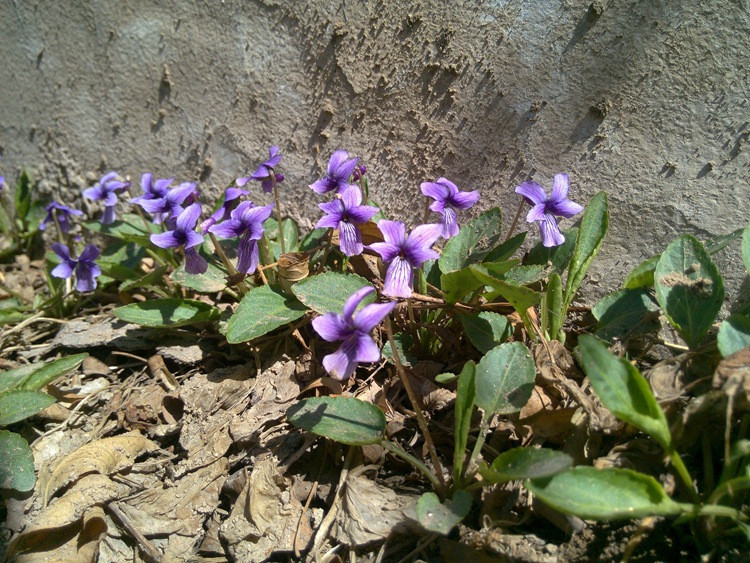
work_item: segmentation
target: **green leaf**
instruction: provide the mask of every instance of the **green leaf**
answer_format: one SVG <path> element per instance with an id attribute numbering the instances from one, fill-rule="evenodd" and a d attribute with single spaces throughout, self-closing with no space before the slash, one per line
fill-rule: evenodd
<path id="1" fill-rule="evenodd" d="M 10 390 L 0 394 L 0 426 L 6 426 L 29 417 L 46 408 L 55 402 L 54 398 L 40 391 L 20 390 Z"/>
<path id="2" fill-rule="evenodd" d="M 492 208 L 474 219 L 460 229 L 459 234 L 449 239 L 444 248 L 438 262 L 442 273 L 449 273 L 483 261 L 487 255 L 497 247 L 501 238 L 502 216 L 499 208 Z"/>
<path id="3" fill-rule="evenodd" d="M 615 339 L 624 340 L 635 334 L 655 331 L 659 330 L 658 314 L 659 308 L 644 288 L 637 289 L 626 289 L 615 292 L 606 296 L 592 309 L 592 313 L 598 322 L 595 334 L 598 338 L 609 341 Z"/>
<path id="4" fill-rule="evenodd" d="M 414 344 L 413 339 L 408 333 L 395 333 L 394 339 L 399 357 L 403 366 L 410 367 L 417 363 L 418 358 L 409 352 L 413 345 Z M 390 342 L 386 342 L 382 350 L 382 357 L 395 365 L 394 355 L 391 347 Z"/>
<path id="5" fill-rule="evenodd" d="M 741 247 L 742 251 L 742 257 L 746 270 L 750 273 L 750 224 L 744 229 L 742 236 L 742 243 Z"/>
<path id="6" fill-rule="evenodd" d="M 358 275 L 335 272 L 327 272 L 327 273 L 311 276 L 296 283 L 292 288 L 294 295 L 304 304 L 311 309 L 322 314 L 330 312 L 341 313 L 348 298 L 358 290 L 371 285 L 366 279 Z M 373 302 L 376 296 L 374 292 L 361 301 L 360 307 Z"/>
<path id="7" fill-rule="evenodd" d="M 636 427 L 652 437 L 667 450 L 670 448 L 671 438 L 668 425 L 664 414 L 651 391 L 647 382 L 635 367 L 625 359 L 614 356 L 607 349 L 606 345 L 592 335 L 584 334 L 579 337 L 579 347 L 585 371 L 594 390 L 605 406 L 620 419 Z"/>
<path id="8" fill-rule="evenodd" d="M 559 339 L 563 340 L 562 329 L 564 322 L 564 315 L 565 307 L 563 301 L 563 296 L 562 281 L 560 276 L 557 272 L 553 272 L 550 276 L 541 304 L 541 325 L 546 334 L 549 339 Z"/>
<path id="9" fill-rule="evenodd" d="M 90 231 L 108 235 L 127 242 L 132 242 L 144 246 L 148 246 L 151 244 L 149 238 L 151 231 L 140 215 L 131 213 L 124 213 L 121 219 L 115 220 L 112 224 L 104 225 L 97 221 L 89 221 L 82 223 L 83 227 Z"/>
<path id="10" fill-rule="evenodd" d="M 476 367 L 473 361 L 468 361 L 464 366 L 459 376 L 456 398 L 454 407 L 455 423 L 455 441 L 454 445 L 453 474 L 454 482 L 458 484 L 463 467 L 473 411 L 475 394 L 475 387 Z"/>
<path id="11" fill-rule="evenodd" d="M 209 260 L 206 272 L 199 274 L 190 274 L 185 271 L 184 263 L 181 265 L 169 276 L 172 281 L 184 287 L 192 289 L 201 293 L 216 293 L 227 288 L 226 281 L 227 273 Z"/>
<path id="12" fill-rule="evenodd" d="M 564 295 L 564 301 L 566 306 L 570 304 L 582 282 L 589 267 L 599 250 L 608 228 L 608 204 L 606 192 L 601 191 L 593 198 L 588 205 L 581 220 L 578 237 L 569 266 Z"/>
<path id="13" fill-rule="evenodd" d="M 504 315 L 493 312 L 481 312 L 481 313 L 464 316 L 461 319 L 465 334 L 469 341 L 481 352 L 485 354 L 506 340 L 512 332 L 512 326 Z"/>
<path id="14" fill-rule="evenodd" d="M 733 314 L 721 323 L 717 338 L 718 349 L 723 357 L 727 357 L 743 348 L 750 346 L 750 317 L 737 314 Z"/>
<path id="15" fill-rule="evenodd" d="M 31 183 L 30 178 L 26 170 L 23 170 L 17 182 L 14 194 L 14 201 L 16 214 L 16 218 L 21 220 L 25 226 L 28 213 L 31 206 Z"/>
<path id="16" fill-rule="evenodd" d="M 137 268 L 142 260 L 146 255 L 146 250 L 141 246 L 132 242 L 116 241 L 104 248 L 101 254 L 96 260 L 98 265 L 109 264 L 116 264 L 133 270 Z M 139 274 L 133 273 L 136 278 Z"/>
<path id="17" fill-rule="evenodd" d="M 302 240 L 299 245 L 299 251 L 307 251 L 320 245 L 325 237 L 328 233 L 330 229 L 324 228 L 316 228 L 308 233 Z"/>
<path id="18" fill-rule="evenodd" d="M 641 518 L 652 515 L 676 515 L 685 510 L 683 506 L 671 500 L 660 485 L 653 477 L 630 470 L 616 468 L 598 469 L 591 467 L 580 466 L 546 479 L 533 479 L 526 482 L 526 487 L 545 503 L 563 512 L 576 515 L 584 519 L 603 520 L 632 519 Z"/>
<path id="19" fill-rule="evenodd" d="M 442 289 L 444 297 L 447 303 L 453 304 L 458 302 L 466 296 L 485 285 L 484 283 L 475 276 L 471 268 L 463 268 L 440 276 L 440 288 Z"/>
<path id="20" fill-rule="evenodd" d="M 282 222 L 285 245 L 286 252 L 293 252 L 297 250 L 299 237 L 299 230 L 296 222 L 290 218 L 284 218 Z M 275 258 L 278 259 L 281 255 L 281 246 L 278 237 L 279 236 L 278 223 L 275 218 L 270 218 L 264 223 L 265 229 L 265 234 L 271 244 L 271 248 L 274 253 Z"/>
<path id="21" fill-rule="evenodd" d="M 507 282 L 514 285 L 523 286 L 530 285 L 539 281 L 546 277 L 547 272 L 543 266 L 539 265 L 530 265 L 516 266 L 504 273 L 497 271 L 494 264 L 482 264 L 486 268 L 489 274 L 494 275 Z"/>
<path id="22" fill-rule="evenodd" d="M 490 483 L 502 483 L 515 480 L 551 477 L 556 474 L 571 468 L 573 464 L 572 457 L 562 452 L 546 448 L 518 447 L 502 453 L 495 459 L 489 468 L 480 470 L 484 479 Z"/>
<path id="23" fill-rule="evenodd" d="M 0 373 L 0 392 L 19 387 L 23 381 L 27 379 L 29 375 L 44 366 L 44 362 L 38 362 L 26 365 Z"/>
<path id="24" fill-rule="evenodd" d="M 711 255 L 712 255 L 725 248 L 733 242 L 741 237 L 743 232 L 742 227 L 730 233 L 724 235 L 720 235 L 714 238 L 707 240 L 704 244 L 705 250 Z"/>
<path id="25" fill-rule="evenodd" d="M 547 247 L 543 245 L 541 240 L 534 245 L 526 256 L 524 262 L 527 265 L 537 265 L 546 266 L 550 263 L 557 273 L 562 274 L 568 266 L 572 257 L 576 244 L 578 236 L 578 227 L 573 227 L 563 231 L 565 239 L 562 245 Z"/>
<path id="26" fill-rule="evenodd" d="M 165 274 L 169 266 L 165 264 L 156 268 L 141 276 L 134 279 L 127 279 L 120 284 L 118 291 L 123 292 L 142 287 L 152 287 L 156 285 L 161 285 Z"/>
<path id="27" fill-rule="evenodd" d="M 439 374 L 435 376 L 435 382 L 441 385 L 448 385 L 452 383 L 458 379 L 458 375 L 450 372 L 445 372 Z"/>
<path id="28" fill-rule="evenodd" d="M 623 289 L 628 289 L 649 288 L 654 286 L 654 270 L 661 256 L 660 254 L 646 260 L 637 266 L 626 278 L 623 284 Z"/>
<path id="29" fill-rule="evenodd" d="M 527 231 L 523 231 L 504 242 L 490 251 L 484 259 L 484 262 L 501 262 L 508 259 L 521 247 L 525 240 L 527 235 Z"/>
<path id="30" fill-rule="evenodd" d="M 467 516 L 471 509 L 472 503 L 472 496 L 464 490 L 457 490 L 450 501 L 443 505 L 436 494 L 431 492 L 423 494 L 417 502 L 416 512 L 417 520 L 427 531 L 446 535 Z"/>
<path id="31" fill-rule="evenodd" d="M 385 436 L 386 421 L 383 412 L 373 404 L 349 397 L 317 397 L 302 400 L 289 408 L 286 413 L 289 420 L 293 425 L 338 442 L 350 445 L 362 445 L 379 443 Z"/>
<path id="32" fill-rule="evenodd" d="M 17 385 L 18 389 L 30 390 L 35 391 L 41 389 L 46 385 L 69 372 L 78 367 L 88 355 L 87 353 L 82 353 L 61 358 L 44 365 L 34 371 L 26 378 Z"/>
<path id="33" fill-rule="evenodd" d="M 162 298 L 127 305 L 114 309 L 114 314 L 118 319 L 135 324 L 148 327 L 176 327 L 212 321 L 218 319 L 220 315 L 219 309 L 197 300 L 173 298 Z"/>
<path id="34" fill-rule="evenodd" d="M 486 300 L 492 303 L 498 297 L 502 297 L 510 303 L 522 318 L 528 332 L 534 334 L 528 316 L 527 309 L 538 304 L 542 298 L 542 294 L 526 287 L 514 285 L 494 277 L 489 274 L 484 266 L 474 265 L 471 267 L 476 277 L 486 284 L 491 286 L 493 291 L 485 296 Z"/>
<path id="35" fill-rule="evenodd" d="M 476 393 L 475 404 L 484 410 L 487 417 L 494 413 L 501 414 L 510 414 L 520 411 L 530 397 L 533 390 L 536 373 L 534 363 L 526 346 L 519 342 L 512 342 L 503 344 L 493 349 L 480 360 L 476 372 Z"/>
<path id="36" fill-rule="evenodd" d="M 0 430 L 0 489 L 13 489 L 20 492 L 32 491 L 35 483 L 33 453 L 24 438 L 17 434 L 6 430 Z"/>
<path id="37" fill-rule="evenodd" d="M 232 344 L 249 341 L 298 319 L 305 314 L 306 308 L 293 297 L 286 294 L 277 286 L 264 285 L 252 289 L 244 296 L 237 309 L 229 321 L 226 335 L 228 342 Z"/>
<path id="38" fill-rule="evenodd" d="M 685 340 L 691 349 L 696 347 L 703 338 L 714 321 L 722 305 L 724 296 L 723 281 L 716 267 L 699 241 L 691 235 L 684 235 L 673 241 L 662 254 L 654 273 L 656 298 L 666 315 L 669 321 Z"/>

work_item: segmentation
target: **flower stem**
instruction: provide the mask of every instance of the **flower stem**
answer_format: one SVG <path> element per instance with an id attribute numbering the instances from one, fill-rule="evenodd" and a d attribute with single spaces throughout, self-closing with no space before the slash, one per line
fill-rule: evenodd
<path id="1" fill-rule="evenodd" d="M 422 461 L 408 453 L 395 443 L 392 442 L 384 438 L 380 443 L 382 447 L 411 464 L 422 472 L 430 481 L 435 490 L 441 490 L 441 484 L 435 475 Z"/>
<path id="2" fill-rule="evenodd" d="M 516 227 L 522 211 L 523 210 L 524 200 L 525 199 L 521 198 L 515 215 L 508 232 L 506 236 L 505 241 L 510 239 Z"/>
<path id="3" fill-rule="evenodd" d="M 65 244 L 63 232 L 62 231 L 57 213 L 57 209 L 53 207 L 52 212 L 53 219 L 56 227 L 58 242 L 63 245 Z"/>
<path id="4" fill-rule="evenodd" d="M 700 498 L 690 475 L 682 459 L 677 451 L 672 447 L 670 447 L 667 452 L 670 457 L 671 462 L 681 479 L 687 488 L 693 502 L 700 503 Z"/>
<path id="5" fill-rule="evenodd" d="M 279 241 L 281 248 L 281 255 L 286 254 L 282 220 L 281 208 L 280 203 L 275 175 L 273 169 L 270 169 L 270 173 L 275 203 L 275 207 L 278 226 L 279 237 Z"/>
<path id="6" fill-rule="evenodd" d="M 385 322 L 385 326 L 388 339 L 392 351 L 398 374 L 416 413 L 418 423 L 423 434 L 440 486 L 435 488 L 442 496 L 445 486 L 442 467 L 431 436 L 426 419 L 423 413 L 418 400 L 412 388 L 400 358 L 395 342 L 390 318 L 386 317 Z"/>

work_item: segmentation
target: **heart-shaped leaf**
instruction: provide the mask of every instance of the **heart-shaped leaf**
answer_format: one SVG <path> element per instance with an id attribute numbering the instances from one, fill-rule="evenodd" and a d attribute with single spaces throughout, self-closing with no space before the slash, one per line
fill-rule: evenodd
<path id="1" fill-rule="evenodd" d="M 461 321 L 467 338 L 480 352 L 486 353 L 502 343 L 509 337 L 512 332 L 512 326 L 504 315 L 493 312 L 486 311 L 480 313 L 461 317 Z"/>
<path id="2" fill-rule="evenodd" d="M 493 349 L 483 357 L 477 366 L 476 373 L 476 389 L 475 404 L 485 411 L 486 416 L 493 414 L 510 414 L 520 411 L 530 397 L 533 390 L 536 373 L 534 363 L 527 347 L 519 342 L 512 342 L 503 344 Z"/>
<path id="3" fill-rule="evenodd" d="M 384 438 L 386 422 L 383 412 L 373 404 L 349 397 L 319 397 L 305 399 L 291 406 L 286 413 L 289 420 L 294 425 L 324 437 L 349 445 L 362 445 L 378 443 Z"/>
<path id="4" fill-rule="evenodd" d="M 715 265 L 701 243 L 694 236 L 686 235 L 673 240 L 661 256 L 654 272 L 654 282 L 657 301 L 664 311 L 669 321 L 686 341 L 691 348 L 695 348 L 703 338 L 714 321 L 722 305 L 724 296 L 723 281 Z"/>
<path id="5" fill-rule="evenodd" d="M 292 296 L 286 294 L 277 286 L 264 285 L 252 289 L 244 296 L 237 309 L 228 322 L 226 337 L 231 344 L 249 341 L 298 319 L 305 314 L 306 308 Z"/>
<path id="6" fill-rule="evenodd" d="M 424 493 L 417 502 L 416 513 L 418 522 L 428 531 L 445 535 L 449 533 L 453 527 L 463 520 L 471 509 L 472 501 L 471 495 L 463 490 L 458 490 L 450 501 L 442 504 L 435 493 Z"/>
<path id="7" fill-rule="evenodd" d="M 634 334 L 653 331 L 659 329 L 658 316 L 659 308 L 644 288 L 621 290 L 604 297 L 591 311 L 598 322 L 595 335 L 603 340 L 624 339 Z"/>
<path id="8" fill-rule="evenodd" d="M 492 208 L 474 219 L 462 227 L 457 235 L 449 239 L 444 247 L 439 262 L 440 271 L 444 274 L 465 268 L 472 264 L 480 263 L 497 247 L 502 245 L 502 215 L 499 208 Z"/>
<path id="9" fill-rule="evenodd" d="M 738 314 L 733 314 L 721 323 L 717 338 L 718 347 L 722 357 L 728 357 L 743 348 L 750 346 L 750 317 Z"/>
<path id="10" fill-rule="evenodd" d="M 292 288 L 294 295 L 304 304 L 311 309 L 321 314 L 332 312 L 341 313 L 348 298 L 358 290 L 371 285 L 366 279 L 358 275 L 335 272 L 330 272 L 322 274 L 311 276 L 297 282 Z M 373 302 L 376 296 L 375 291 L 364 299 L 363 299 L 359 307 Z"/>

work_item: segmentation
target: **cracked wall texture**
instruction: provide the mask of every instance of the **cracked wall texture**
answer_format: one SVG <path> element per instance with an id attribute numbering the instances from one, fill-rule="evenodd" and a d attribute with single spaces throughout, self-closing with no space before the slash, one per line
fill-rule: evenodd
<path id="1" fill-rule="evenodd" d="M 480 211 L 499 204 L 509 224 L 518 200 L 512 189 L 529 176 L 548 187 L 555 172 L 571 174 L 573 199 L 583 204 L 602 188 L 611 196 L 610 234 L 592 269 L 583 297 L 589 301 L 619 286 L 626 272 L 680 234 L 689 232 L 704 239 L 736 229 L 748 221 L 750 109 L 748 105 L 750 61 L 750 7 L 746 0 L 626 0 L 366 1 L 362 0 L 150 2 L 144 0 L 47 2 L 39 0 L 2 0 L 0 7 L 0 125 L 1 171 L 10 178 L 24 165 L 30 167 L 44 196 L 54 193 L 80 204 L 80 191 L 102 173 L 114 169 L 138 182 L 142 172 L 197 181 L 214 197 L 234 178 L 253 171 L 272 143 L 282 148 L 286 209 L 308 226 L 318 218 L 318 197 L 305 186 L 321 174 L 332 151 L 344 147 L 367 163 L 372 196 L 391 217 L 414 223 L 422 206 L 418 183 L 445 175 L 464 189 L 481 189 Z M 716 257 L 731 297 L 750 293 L 736 245 Z"/>

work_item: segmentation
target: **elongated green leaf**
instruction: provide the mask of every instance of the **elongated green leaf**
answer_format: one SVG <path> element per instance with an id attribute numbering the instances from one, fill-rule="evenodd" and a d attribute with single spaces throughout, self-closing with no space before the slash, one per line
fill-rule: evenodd
<path id="1" fill-rule="evenodd" d="M 717 338 L 718 349 L 723 357 L 727 357 L 743 348 L 750 346 L 750 317 L 737 314 L 733 314 L 721 323 Z"/>
<path id="2" fill-rule="evenodd" d="M 165 264 L 156 268 L 141 276 L 134 279 L 128 279 L 122 282 L 118 289 L 121 293 L 122 292 L 142 287 L 152 287 L 162 282 L 165 274 L 169 266 Z"/>
<path id="3" fill-rule="evenodd" d="M 220 311 L 208 304 L 196 300 L 173 298 L 164 298 L 135 303 L 114 309 L 115 316 L 124 321 L 148 327 L 176 327 L 216 320 L 220 315 Z"/>
<path id="4" fill-rule="evenodd" d="M 581 466 L 545 479 L 531 479 L 525 483 L 529 490 L 547 504 L 563 512 L 573 514 L 585 519 L 604 520 L 631 519 L 655 515 L 677 515 L 687 508 L 671 500 L 660 485 L 653 477 L 630 470 L 615 468 L 599 469 Z"/>
<path id="5" fill-rule="evenodd" d="M 24 492 L 32 490 L 35 483 L 33 453 L 24 438 L 17 434 L 6 430 L 0 430 L 0 489 L 13 489 L 17 491 Z"/>
<path id="6" fill-rule="evenodd" d="M 472 501 L 471 495 L 463 490 L 457 490 L 450 501 L 442 504 L 435 493 L 426 493 L 422 495 L 417 503 L 416 512 L 418 522 L 428 531 L 446 535 L 467 516 L 471 509 Z"/>
<path id="7" fill-rule="evenodd" d="M 604 297 L 591 311 L 598 322 L 595 335 L 604 340 L 618 339 L 623 340 L 634 334 L 655 331 L 659 329 L 658 316 L 659 308 L 644 288 L 620 290 Z"/>
<path id="8" fill-rule="evenodd" d="M 108 225 L 103 225 L 98 221 L 89 221 L 82 223 L 83 227 L 90 231 L 105 234 L 124 241 L 136 243 L 143 246 L 150 246 L 150 241 L 149 236 L 151 233 L 147 224 L 141 216 L 131 213 L 124 213 L 121 218 Z"/>
<path id="9" fill-rule="evenodd" d="M 410 351 L 414 343 L 412 337 L 407 333 L 396 333 L 394 336 L 394 340 L 399 357 L 403 366 L 410 367 L 417 363 L 418 358 L 413 354 Z M 391 347 L 390 342 L 386 342 L 382 350 L 382 357 L 395 365 L 394 353 Z"/>
<path id="10" fill-rule="evenodd" d="M 17 386 L 18 389 L 30 390 L 35 391 L 40 389 L 65 374 L 78 367 L 88 355 L 87 353 L 82 353 L 61 358 L 45 365 L 34 371 Z"/>
<path id="11" fill-rule="evenodd" d="M 527 236 L 527 232 L 523 231 L 497 246 L 487 254 L 483 261 L 488 263 L 493 262 L 500 262 L 508 260 L 523 244 Z"/>
<path id="12" fill-rule="evenodd" d="M 286 415 L 292 424 L 321 436 L 349 445 L 360 445 L 373 444 L 381 441 L 384 437 L 386 422 L 383 412 L 373 404 L 349 397 L 318 397 L 305 399 L 293 405 L 287 410 Z"/>
<path id="13" fill-rule="evenodd" d="M 494 312 L 482 312 L 477 314 L 462 316 L 461 319 L 465 334 L 469 341 L 481 352 L 485 354 L 502 343 L 509 337 L 512 332 L 512 326 L 505 316 L 499 314 Z"/>
<path id="14" fill-rule="evenodd" d="M 31 374 L 37 370 L 44 366 L 44 362 L 37 362 L 35 363 L 26 365 L 0 373 L 0 392 L 16 388 Z"/>
<path id="15" fill-rule="evenodd" d="M 10 390 L 0 394 L 0 426 L 6 426 L 29 417 L 46 408 L 55 402 L 54 398 L 40 391 L 20 390 Z"/>
<path id="16" fill-rule="evenodd" d="M 455 435 L 453 469 L 454 482 L 459 482 L 464 462 L 474 404 L 476 367 L 473 361 L 468 361 L 464 366 L 459 376 L 456 398 L 454 407 L 455 419 Z"/>
<path id="17" fill-rule="evenodd" d="M 31 204 L 31 183 L 30 178 L 26 170 L 23 170 L 17 182 L 14 194 L 14 198 L 16 217 L 26 224 L 27 217 Z"/>
<path id="18" fill-rule="evenodd" d="M 581 221 L 579 232 L 572 258 L 570 262 L 564 295 L 564 301 L 567 306 L 571 303 L 603 241 L 608 228 L 608 204 L 606 191 L 597 194 L 587 206 Z"/>
<path id="19" fill-rule="evenodd" d="M 483 281 L 479 280 L 474 274 L 470 267 L 440 275 L 440 286 L 443 292 L 446 302 L 452 304 L 458 302 L 466 296 L 485 285 Z"/>
<path id="20" fill-rule="evenodd" d="M 717 315 L 723 302 L 724 294 L 723 281 L 716 267 L 699 241 L 693 236 L 685 235 L 678 238 L 670 244 L 662 255 L 656 267 L 654 277 L 656 297 L 669 321 L 685 340 L 691 348 L 695 348 L 704 337 Z"/>
<path id="21" fill-rule="evenodd" d="M 513 285 L 524 286 L 533 284 L 545 278 L 548 273 L 542 265 L 531 265 L 517 266 L 502 274 L 495 271 L 493 264 L 483 264 L 490 275 L 493 275 Z"/>
<path id="22" fill-rule="evenodd" d="M 101 266 L 116 265 L 134 270 L 138 267 L 141 261 L 146 255 L 146 249 L 135 243 L 117 240 L 103 249 L 101 254 L 97 259 L 97 263 Z M 132 277 L 137 278 L 140 274 L 133 272 Z"/>
<path id="23" fill-rule="evenodd" d="M 229 343 L 237 343 L 249 341 L 298 319 L 305 314 L 306 308 L 293 297 L 286 294 L 277 286 L 266 285 L 254 288 L 244 296 L 236 311 L 229 321 L 226 336 Z"/>
<path id="24" fill-rule="evenodd" d="M 741 228 L 724 235 L 720 235 L 704 242 L 705 249 L 710 255 L 714 255 L 714 254 L 730 245 L 734 241 L 739 239 L 742 237 L 743 229 Z"/>
<path id="25" fill-rule="evenodd" d="M 501 240 L 502 215 L 499 208 L 492 208 L 474 219 L 462 227 L 457 235 L 448 240 L 438 262 L 441 273 L 449 273 L 483 261 L 495 248 L 502 245 Z"/>
<path id="26" fill-rule="evenodd" d="M 744 229 L 742 236 L 742 246 L 741 244 L 743 261 L 747 271 L 750 272 L 750 224 Z"/>
<path id="27" fill-rule="evenodd" d="M 538 304 L 541 299 L 543 294 L 523 286 L 514 285 L 490 275 L 484 267 L 479 265 L 472 265 L 471 267 L 474 272 L 475 276 L 486 284 L 491 286 L 493 291 L 484 296 L 490 303 L 499 297 L 501 297 L 508 301 L 520 315 L 528 332 L 533 334 L 533 330 L 527 312 L 528 309 Z"/>
<path id="28" fill-rule="evenodd" d="M 510 414 L 520 411 L 530 397 L 533 390 L 536 373 L 534 363 L 526 346 L 519 342 L 501 344 L 483 357 L 477 366 L 476 375 L 476 391 L 475 404 L 484 410 L 487 417 L 494 413 L 503 414 Z"/>
<path id="29" fill-rule="evenodd" d="M 341 313 L 348 298 L 358 290 L 371 285 L 366 279 L 358 275 L 335 272 L 330 272 L 322 274 L 311 276 L 296 283 L 292 288 L 294 295 L 304 304 L 311 309 L 322 314 L 329 312 Z M 361 302 L 360 307 L 373 302 L 376 296 L 374 292 Z"/>
<path id="30" fill-rule="evenodd" d="M 572 257 L 576 244 L 578 236 L 578 227 L 573 227 L 562 231 L 565 239 L 562 245 L 547 247 L 543 245 L 541 240 L 534 245 L 526 256 L 523 264 L 530 265 L 536 264 L 543 266 L 551 265 L 557 273 L 562 274 L 568 266 Z"/>
<path id="31" fill-rule="evenodd" d="M 665 416 L 650 389 L 648 384 L 636 367 L 631 364 L 625 359 L 614 356 L 607 349 L 606 345 L 593 336 L 585 334 L 579 337 L 579 346 L 584 368 L 594 390 L 606 407 L 619 418 L 648 434 L 667 450 L 670 446 L 671 437 Z"/>
<path id="32" fill-rule="evenodd" d="M 490 483 L 501 483 L 515 480 L 541 478 L 549 477 L 571 468 L 573 464 L 572 457 L 562 452 L 546 448 L 517 447 L 502 453 L 495 459 L 489 468 L 480 470 L 484 479 Z"/>
<path id="33" fill-rule="evenodd" d="M 554 271 L 550 276 L 541 304 L 541 321 L 542 327 L 549 339 L 562 340 L 562 327 L 564 323 L 564 310 L 562 282 L 560 275 Z"/>

